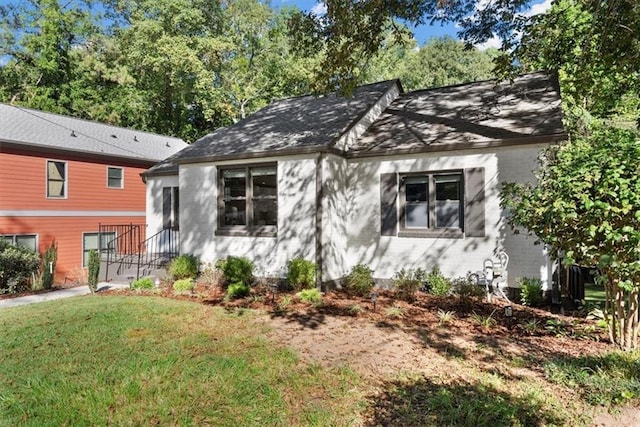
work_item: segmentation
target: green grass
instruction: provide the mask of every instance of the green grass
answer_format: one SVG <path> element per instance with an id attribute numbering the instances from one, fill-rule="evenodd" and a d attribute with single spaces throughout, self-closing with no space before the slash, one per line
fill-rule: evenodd
<path id="1" fill-rule="evenodd" d="M 302 364 L 292 352 L 276 347 L 261 336 L 266 330 L 255 325 L 250 312 L 230 313 L 218 308 L 167 299 L 147 297 L 85 297 L 2 310 L 0 314 L 2 359 L 0 373 L 0 426 L 11 425 L 176 425 L 260 426 L 269 425 L 349 425 L 359 403 L 351 392 L 358 380 L 348 369 L 328 370 Z"/>
<path id="2" fill-rule="evenodd" d="M 585 284 L 585 301 L 588 303 L 599 306 L 600 308 L 604 309 L 605 299 L 605 293 L 604 286 L 597 285 L 593 284 Z"/>

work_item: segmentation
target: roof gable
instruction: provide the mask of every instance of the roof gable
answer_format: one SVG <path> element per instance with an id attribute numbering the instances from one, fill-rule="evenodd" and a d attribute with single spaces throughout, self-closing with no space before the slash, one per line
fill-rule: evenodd
<path id="1" fill-rule="evenodd" d="M 324 96 L 309 95 L 279 100 L 274 102 L 232 126 L 219 129 L 201 138 L 172 159 L 178 162 L 187 162 L 204 161 L 229 157 L 250 157 L 259 154 L 280 154 L 293 151 L 313 150 L 319 147 L 330 147 L 347 132 L 392 88 L 398 88 L 399 83 L 394 80 L 357 87 L 352 97 L 346 98 L 332 94 Z"/>
<path id="2" fill-rule="evenodd" d="M 390 105 L 351 148 L 350 155 L 376 155 L 392 151 L 404 152 L 461 148 L 489 145 L 496 142 L 519 142 L 553 136 L 564 137 L 559 90 L 556 79 L 546 73 L 533 73 L 516 78 L 512 83 L 504 82 L 496 84 L 493 80 L 425 90 L 402 94 Z"/>
<path id="3" fill-rule="evenodd" d="M 0 143 L 8 143 L 16 145 L 53 149 L 95 155 L 141 160 L 154 162 L 162 160 L 187 146 L 185 142 L 178 138 L 149 133 L 71 117 L 0 103 Z"/>

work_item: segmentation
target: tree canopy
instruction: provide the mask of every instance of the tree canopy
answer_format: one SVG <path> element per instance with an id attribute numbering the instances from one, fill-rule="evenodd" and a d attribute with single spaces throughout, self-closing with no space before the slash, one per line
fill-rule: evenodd
<path id="1" fill-rule="evenodd" d="M 414 24 L 456 22 L 460 28 L 459 34 L 469 47 L 497 37 L 501 40 L 501 56 L 496 59 L 498 73 L 505 78 L 520 72 L 535 69 L 557 70 L 560 74 L 564 98 L 569 107 L 578 108 L 601 117 L 625 110 L 638 117 L 638 96 L 640 92 L 640 3 L 635 0 L 555 0 L 551 9 L 543 14 L 531 14 L 529 0 L 506 0 L 500 1 L 464 0 L 326 0 L 327 12 L 323 15 L 299 12 L 291 19 L 291 29 L 300 42 L 295 46 L 300 53 L 322 52 L 322 65 L 316 74 L 317 84 L 329 90 L 339 88 L 348 90 L 356 84 L 366 59 L 372 57 L 384 47 L 389 33 L 398 43 L 406 39 L 407 28 L 398 24 L 398 20 Z"/>

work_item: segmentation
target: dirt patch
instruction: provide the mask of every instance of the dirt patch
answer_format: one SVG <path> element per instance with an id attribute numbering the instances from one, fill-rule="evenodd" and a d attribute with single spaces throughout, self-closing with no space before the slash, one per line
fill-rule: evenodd
<path id="1" fill-rule="evenodd" d="M 195 300 L 205 304 L 220 305 L 231 311 L 247 308 L 257 309 L 264 313 L 257 321 L 272 326 L 269 337 L 296 351 L 304 361 L 332 368 L 346 365 L 366 378 L 373 387 L 383 388 L 385 383 L 404 374 L 422 376 L 435 384 L 464 381 L 471 372 L 495 373 L 497 377 L 515 380 L 531 378 L 542 382 L 568 402 L 576 401 L 577 390 L 570 390 L 548 382 L 543 371 L 544 362 L 557 358 L 596 355 L 615 350 L 605 333 L 577 313 L 555 314 L 548 309 L 534 309 L 500 300 L 489 302 L 483 299 L 461 300 L 455 297 L 441 297 L 420 293 L 415 301 L 408 302 L 395 299 L 392 292 L 380 291 L 375 304 L 368 298 L 353 297 L 340 292 L 325 293 L 321 304 L 313 305 L 302 303 L 289 293 L 273 293 L 267 288 L 256 287 L 249 298 L 227 302 L 221 289 L 199 286 L 190 293 L 175 296 L 168 287 L 154 293 L 168 297 Z M 640 409 L 635 407 L 623 408 L 612 414 L 601 408 L 589 408 L 594 425 L 602 427 L 640 425 Z M 506 305 L 512 305 L 513 316 L 505 316 Z M 455 366 L 464 370 L 447 369 Z"/>

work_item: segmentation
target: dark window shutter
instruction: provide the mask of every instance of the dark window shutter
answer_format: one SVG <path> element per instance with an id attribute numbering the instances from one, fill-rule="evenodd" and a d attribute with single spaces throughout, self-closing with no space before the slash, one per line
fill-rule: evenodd
<path id="1" fill-rule="evenodd" d="M 173 224 L 172 224 L 174 229 L 179 229 L 179 187 L 173 187 L 172 190 L 172 202 L 173 220 Z"/>
<path id="2" fill-rule="evenodd" d="M 484 188 L 485 184 L 484 175 L 484 168 L 470 168 L 465 170 L 465 226 L 464 231 L 466 237 L 485 237 L 485 193 Z"/>
<path id="3" fill-rule="evenodd" d="M 398 219 L 396 201 L 397 203 L 398 189 L 398 179 L 396 173 L 388 173 L 386 174 L 381 174 L 380 179 L 381 218 L 381 235 L 389 236 L 393 236 L 397 235 L 397 225 Z"/>
<path id="4" fill-rule="evenodd" d="M 162 205 L 163 217 L 163 229 L 167 229 L 171 228 L 172 198 L 172 187 L 163 187 Z"/>

